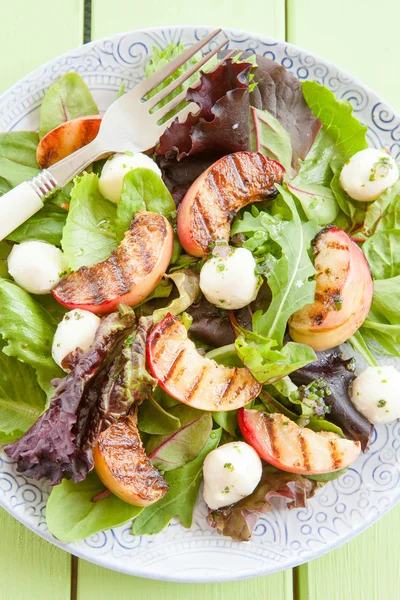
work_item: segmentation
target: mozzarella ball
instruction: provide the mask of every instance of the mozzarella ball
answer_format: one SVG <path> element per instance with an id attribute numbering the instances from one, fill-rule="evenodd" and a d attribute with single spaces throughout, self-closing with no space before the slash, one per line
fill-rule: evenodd
<path id="1" fill-rule="evenodd" d="M 144 168 L 152 170 L 161 177 L 161 171 L 155 162 L 151 158 L 144 154 L 140 153 L 126 153 L 122 154 L 114 154 L 104 165 L 99 180 L 99 188 L 100 192 L 105 198 L 114 203 L 118 204 L 121 195 L 123 184 L 123 179 L 128 172 L 138 168 Z"/>
<path id="2" fill-rule="evenodd" d="M 344 166 L 340 175 L 340 182 L 343 188 L 352 199 L 360 201 L 370 201 L 374 200 L 397 181 L 399 177 L 399 169 L 393 158 L 384 149 L 369 148 L 358 152 L 351 157 Z"/>
<path id="3" fill-rule="evenodd" d="M 67 262 L 61 250 L 53 245 L 39 241 L 28 241 L 14 246 L 8 257 L 8 270 L 11 275 L 19 286 L 31 293 L 40 295 L 50 293 L 51 290 L 57 286 L 67 269 Z"/>
<path id="4" fill-rule="evenodd" d="M 218 307 L 226 309 L 239 309 L 247 305 L 256 298 L 259 287 L 259 279 L 255 273 L 256 263 L 252 253 L 248 250 L 244 248 L 233 248 L 227 258 L 215 257 L 210 258 L 203 266 L 200 273 L 200 286 L 201 290 L 208 301 Z"/>
<path id="5" fill-rule="evenodd" d="M 356 408 L 373 424 L 388 423 L 400 417 L 400 372 L 396 370 L 393 366 L 378 366 L 376 367 L 369 367 L 364 371 L 353 381 L 351 389 L 351 399 Z"/>
<path id="6" fill-rule="evenodd" d="M 63 319 L 59 324 L 55 333 L 52 348 L 52 355 L 55 362 L 61 367 L 63 359 L 71 352 L 79 348 L 85 353 L 87 352 L 93 343 L 96 332 L 101 322 L 100 318 L 91 312 L 79 309 L 74 309 L 64 315 Z"/>
<path id="7" fill-rule="evenodd" d="M 257 453 L 251 446 L 244 442 L 231 442 L 217 448 L 208 454 L 203 465 L 204 487 L 204 499 L 209 508 L 213 510 L 232 504 L 251 494 L 257 486 L 261 478 L 262 472 L 262 463 Z"/>

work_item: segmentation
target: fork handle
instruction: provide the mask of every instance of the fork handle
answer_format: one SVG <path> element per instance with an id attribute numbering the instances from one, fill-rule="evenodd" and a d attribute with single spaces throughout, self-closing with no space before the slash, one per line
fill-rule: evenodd
<path id="1" fill-rule="evenodd" d="M 96 159 L 104 155 L 96 138 L 93 142 L 73 153 L 47 169 L 42 170 L 39 174 L 28 181 L 22 183 L 0 197 L 0 241 L 5 238 L 13 231 L 41 209 L 45 200 L 52 196 Z"/>

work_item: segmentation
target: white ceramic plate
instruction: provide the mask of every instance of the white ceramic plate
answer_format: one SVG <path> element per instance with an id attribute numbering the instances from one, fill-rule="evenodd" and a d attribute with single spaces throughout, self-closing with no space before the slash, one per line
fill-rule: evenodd
<path id="1" fill-rule="evenodd" d="M 378 427 L 369 453 L 363 456 L 340 479 L 325 486 L 309 504 L 309 508 L 289 511 L 278 503 L 275 510 L 261 518 L 249 543 L 238 543 L 220 536 L 206 525 L 206 507 L 202 500 L 198 502 L 190 531 L 175 521 L 161 533 L 155 536 L 132 537 L 129 524 L 95 535 L 79 543 L 63 544 L 54 539 L 46 527 L 45 508 L 50 488 L 45 484 L 38 484 L 18 474 L 13 463 L 0 453 L 0 504 L 16 518 L 45 539 L 78 556 L 108 568 L 143 577 L 184 582 L 210 582 L 234 580 L 275 572 L 310 560 L 347 541 L 365 529 L 391 508 L 400 499 L 400 423 Z M 205 35 L 210 29 L 205 27 L 171 27 L 130 32 L 88 44 L 51 61 L 23 79 L 0 97 L 0 131 L 38 129 L 40 105 L 45 91 L 62 74 L 72 70 L 80 73 L 89 85 L 101 111 L 105 110 L 114 99 L 122 81 L 130 88 L 142 79 L 145 65 L 154 45 L 161 49 L 172 42 L 191 44 Z M 287 43 L 241 31 L 226 31 L 232 46 L 265 55 L 282 64 L 300 79 L 313 79 L 329 87 L 338 97 L 347 99 L 354 105 L 356 115 L 368 128 L 368 137 L 371 146 L 389 146 L 394 157 L 400 155 L 400 117 L 374 93 L 350 76 L 326 61 Z M 394 364 L 394 360 L 387 359 L 385 364 Z"/>

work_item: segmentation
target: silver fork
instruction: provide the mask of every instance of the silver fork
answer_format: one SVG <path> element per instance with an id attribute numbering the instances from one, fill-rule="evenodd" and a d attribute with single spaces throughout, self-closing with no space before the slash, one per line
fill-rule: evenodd
<path id="1" fill-rule="evenodd" d="M 160 122 L 186 98 L 186 89 L 161 107 L 157 108 L 158 104 L 174 91 L 222 49 L 229 40 L 225 39 L 178 78 L 174 80 L 166 87 L 149 98 L 145 99 L 155 88 L 204 47 L 220 33 L 222 29 L 217 29 L 185 50 L 173 60 L 143 81 L 130 91 L 115 101 L 104 114 L 97 137 L 89 144 L 44 170 L 28 181 L 22 183 L 0 198 L 0 241 L 44 206 L 42 203 L 58 191 L 99 157 L 117 152 L 140 152 L 153 147 L 167 128 L 177 116 L 182 123 L 190 113 L 196 113 L 199 107 L 193 102 L 183 108 L 176 114 L 162 123 Z M 221 60 L 225 60 L 237 52 L 233 50 Z"/>

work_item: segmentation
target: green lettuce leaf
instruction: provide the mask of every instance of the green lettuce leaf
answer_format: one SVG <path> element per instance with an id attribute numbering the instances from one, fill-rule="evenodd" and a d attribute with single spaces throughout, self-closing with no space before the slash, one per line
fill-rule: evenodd
<path id="1" fill-rule="evenodd" d="M 203 463 L 207 455 L 218 446 L 221 436 L 221 429 L 212 431 L 209 439 L 197 458 L 180 468 L 166 473 L 165 478 L 169 486 L 169 490 L 165 496 L 155 504 L 145 508 L 138 518 L 134 520 L 132 531 L 134 535 L 150 535 L 160 532 L 169 522 L 174 517 L 179 517 L 182 525 L 187 528 L 191 527 L 192 521 L 193 509 L 197 498 L 202 477 L 202 469 Z"/>
<path id="2" fill-rule="evenodd" d="M 8 271 L 8 267 L 7 260 L 8 256 L 12 249 L 12 245 L 3 240 L 4 241 L 0 241 L 0 278 L 10 278 Z"/>
<path id="3" fill-rule="evenodd" d="M 254 152 L 259 152 L 266 156 L 278 161 L 285 169 L 289 176 L 291 172 L 292 152 L 291 141 L 289 133 L 284 129 L 278 120 L 265 110 L 261 110 L 251 107 L 250 110 L 250 149 Z"/>
<path id="4" fill-rule="evenodd" d="M 368 237 L 379 231 L 391 230 L 400 228 L 400 180 L 389 188 L 375 201 L 367 205 L 367 209 L 361 234 Z"/>
<path id="5" fill-rule="evenodd" d="M 400 314 L 398 308 L 400 305 L 400 275 L 389 279 L 376 280 L 374 284 L 374 293 L 369 314 L 363 325 L 363 332 L 366 329 L 371 329 L 381 333 L 390 338 L 396 343 L 400 343 Z"/>
<path id="6" fill-rule="evenodd" d="M 31 240 L 40 240 L 58 246 L 60 246 L 64 228 L 68 214 L 66 210 L 58 208 L 51 204 L 46 204 L 40 211 L 31 217 L 11 233 L 7 238 L 8 240 L 19 243 Z"/>
<path id="7" fill-rule="evenodd" d="M 34 369 L 29 365 L 8 356 L 1 351 L 4 346 L 4 341 L 0 345 L 0 370 L 1 374 L 0 383 L 0 444 L 12 442 L 19 438 L 33 425 L 45 408 L 46 402 L 46 396 L 37 382 Z"/>
<path id="8" fill-rule="evenodd" d="M 79 74 L 71 72 L 61 76 L 59 80 L 50 87 L 43 98 L 40 114 L 40 137 L 67 121 L 79 117 L 94 115 L 99 113 L 97 106 L 88 87 Z"/>
<path id="9" fill-rule="evenodd" d="M 153 312 L 153 318 L 155 325 L 159 322 L 169 313 L 177 315 L 183 312 L 193 304 L 200 292 L 199 281 L 199 275 L 190 270 L 181 270 L 165 276 L 167 278 L 173 281 L 178 291 L 179 296 L 173 300 L 168 306 L 158 309 Z"/>
<path id="10" fill-rule="evenodd" d="M 61 483 L 53 488 L 46 506 L 46 519 L 49 530 L 59 540 L 65 542 L 72 542 L 84 539 L 98 532 L 121 525 L 136 517 L 142 512 L 143 508 L 126 503 L 111 493 L 100 500 L 93 503 L 92 499 L 103 491 L 105 491 L 105 487 L 96 474 L 93 472 L 88 474 L 85 480 L 76 484 L 69 480 L 64 479 Z"/>
<path id="11" fill-rule="evenodd" d="M 176 212 L 176 207 L 171 195 L 161 178 L 152 169 L 139 168 L 131 171 L 124 176 L 123 185 L 120 201 L 117 206 L 116 223 L 116 233 L 119 241 L 122 239 L 137 211 L 144 210 L 161 214 L 168 218 Z"/>
<path id="12" fill-rule="evenodd" d="M 138 423 L 138 427 L 140 431 L 153 435 L 163 435 L 170 434 L 180 429 L 181 425 L 179 418 L 175 416 L 162 407 L 152 395 L 139 407 Z"/>
<path id="13" fill-rule="evenodd" d="M 307 220 L 311 220 L 322 226 L 333 223 L 339 214 L 340 210 L 338 203 L 331 189 L 327 187 L 316 184 L 298 184 L 295 187 L 292 183 L 287 183 L 288 190 L 299 202 L 302 210 Z"/>
<path id="14" fill-rule="evenodd" d="M 146 442 L 146 453 L 149 455 L 153 453 L 158 447 L 165 443 L 174 432 L 190 423 L 199 419 L 204 413 L 204 412 L 183 404 L 169 396 L 157 387 L 154 393 L 158 403 L 160 406 L 179 422 L 179 426 L 175 428 L 175 430 L 163 435 L 151 435 Z"/>
<path id="15" fill-rule="evenodd" d="M 387 229 L 389 230 L 378 231 L 371 237 L 366 240 L 362 247 L 364 253 L 366 257 L 374 279 L 389 279 L 400 275 L 400 229 Z"/>
<path id="16" fill-rule="evenodd" d="M 316 272 L 308 254 L 312 240 L 315 236 L 319 228 L 313 221 L 302 224 L 292 197 L 282 186 L 278 186 L 282 199 L 291 215 L 291 221 L 285 221 L 272 217 L 266 213 L 260 213 L 260 219 L 262 228 L 281 249 L 281 257 L 273 262 L 266 274 L 269 286 L 272 293 L 272 301 L 266 312 L 258 311 L 253 315 L 253 330 L 266 338 L 273 339 L 281 346 L 282 344 L 287 322 L 290 316 L 306 304 L 313 302 L 315 291 L 315 281 L 309 281 Z"/>
<path id="17" fill-rule="evenodd" d="M 212 428 L 212 418 L 210 413 L 203 413 L 199 418 L 185 425 L 180 429 L 174 433 L 149 455 L 152 464 L 162 472 L 168 472 L 179 468 L 196 459 L 205 446 L 210 436 Z"/>
<path id="18" fill-rule="evenodd" d="M 266 338 L 256 333 L 250 332 L 240 328 L 241 335 L 235 340 L 235 346 L 238 356 L 251 372 L 254 378 L 262 384 L 269 383 L 274 383 L 298 369 L 308 364 L 316 361 L 317 357 L 313 349 L 306 345 L 293 342 L 289 342 L 280 350 L 275 349 L 278 345 L 275 340 Z"/>
<path id="19" fill-rule="evenodd" d="M 108 258 L 111 253 L 118 245 L 115 230 L 116 206 L 103 198 L 99 191 L 97 174 L 85 174 L 75 179 L 75 183 L 71 193 L 71 201 L 66 224 L 63 231 L 62 248 L 72 270 L 76 270 L 82 266 L 89 266 Z"/>
<path id="20" fill-rule="evenodd" d="M 52 379 L 63 376 L 64 372 L 57 366 L 52 357 L 51 350 L 54 334 L 58 324 L 45 309 L 32 299 L 30 295 L 13 283 L 4 279 L 0 279 L 0 334 L 6 343 L 2 350 L 7 356 L 14 357 L 30 366 L 35 370 L 38 382 L 49 398 L 53 395 L 54 389 L 50 383 Z"/>
<path id="21" fill-rule="evenodd" d="M 345 161 L 349 159 L 357 152 L 368 147 L 368 143 L 366 139 L 367 127 L 361 124 L 356 117 L 353 116 L 353 109 L 350 103 L 344 100 L 338 100 L 330 90 L 314 81 L 302 81 L 302 87 L 303 95 L 309 107 L 312 111 L 320 120 L 326 133 L 327 133 L 335 144 L 335 154 L 340 157 Z"/>
<path id="22" fill-rule="evenodd" d="M 335 153 L 335 147 L 332 143 L 331 137 L 321 128 L 312 146 L 305 159 L 299 161 L 300 165 L 299 171 L 291 183 L 298 187 L 300 184 L 329 186 L 332 178 L 332 171 L 330 165 Z"/>

